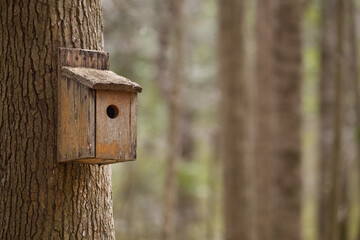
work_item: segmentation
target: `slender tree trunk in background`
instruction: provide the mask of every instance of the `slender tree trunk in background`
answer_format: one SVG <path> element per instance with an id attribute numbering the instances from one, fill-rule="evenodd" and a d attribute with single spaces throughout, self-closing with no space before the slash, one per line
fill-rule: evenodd
<path id="1" fill-rule="evenodd" d="M 273 165 L 274 169 L 274 192 L 275 196 L 272 214 L 273 224 L 273 240 L 299 240 L 301 236 L 300 227 L 301 177 L 300 179 L 301 156 L 301 143 L 300 139 L 301 123 L 301 103 L 300 94 L 302 78 L 301 72 L 302 68 L 301 22 L 301 7 L 300 0 L 288 0 L 279 2 L 276 9 L 275 46 L 274 50 L 275 54 L 274 68 L 276 80 L 275 91 L 276 96 L 275 103 L 276 110 L 275 115 L 277 125 L 275 129 L 276 157 Z"/>
<path id="2" fill-rule="evenodd" d="M 170 37 L 170 33 L 171 21 L 172 21 L 170 11 L 170 4 L 171 0 L 158 0 L 156 6 L 159 11 L 157 26 L 158 38 L 158 50 L 156 62 L 157 64 L 157 73 L 155 79 L 158 83 L 158 87 L 162 95 L 165 99 L 169 98 L 170 85 L 169 72 L 169 60 L 167 54 L 170 44 L 169 45 L 170 40 L 169 35 Z"/>
<path id="3" fill-rule="evenodd" d="M 334 129 L 335 125 L 334 120 L 335 93 L 336 71 L 336 52 L 335 52 L 337 40 L 336 23 L 336 4 L 337 0 L 322 0 L 322 10 L 323 20 L 321 44 L 321 63 L 320 98 L 320 169 L 319 188 L 320 192 L 319 203 L 319 240 L 330 240 L 331 222 L 330 214 L 331 200 L 330 191 L 332 183 L 331 172 L 333 165 L 332 161 L 334 142 Z"/>
<path id="4" fill-rule="evenodd" d="M 246 155 L 246 144 L 247 114 L 248 93 L 246 88 L 247 84 L 243 74 L 243 61 L 244 57 L 243 40 L 243 28 L 244 2 L 240 0 L 219 0 L 219 31 L 218 35 L 219 53 L 219 78 L 221 89 L 221 101 L 220 105 L 221 115 L 221 158 L 223 165 L 223 192 L 225 231 L 225 240 L 245 240 L 249 239 L 249 228 L 247 212 L 247 205 L 245 189 L 246 185 L 244 168 Z"/>
<path id="5" fill-rule="evenodd" d="M 321 174 L 320 189 L 322 189 L 320 201 L 320 240 L 339 240 L 348 239 L 349 215 L 350 202 L 349 195 L 349 185 L 351 182 L 349 167 L 356 162 L 359 157 L 359 147 L 356 143 L 356 126 L 360 121 L 359 102 L 359 95 L 356 40 L 355 27 L 354 5 L 353 1 L 333 0 L 323 1 L 323 15 L 324 21 L 322 41 L 322 66 L 321 89 L 321 154 Z"/>
<path id="6" fill-rule="evenodd" d="M 196 204 L 197 199 L 193 197 L 193 193 L 179 188 L 178 191 L 178 196 L 177 200 L 178 204 L 178 217 L 176 233 L 178 239 L 196 239 L 196 237 L 192 231 L 194 226 L 196 226 L 199 213 L 199 209 L 198 209 Z"/>
<path id="7" fill-rule="evenodd" d="M 342 159 L 341 163 L 340 188 L 339 192 L 340 198 L 338 214 L 339 222 L 339 239 L 349 239 L 349 227 L 353 224 L 350 217 L 350 212 L 353 211 L 352 206 L 353 199 L 355 197 L 351 188 L 354 184 L 353 171 L 351 170 L 357 167 L 359 147 L 356 137 L 357 126 L 356 115 L 358 110 L 357 107 L 356 100 L 358 92 L 354 91 L 358 86 L 357 52 L 355 26 L 355 6 L 353 0 L 344 1 L 343 26 L 343 55 L 344 57 L 340 58 L 343 65 L 342 69 L 343 75 L 342 80 L 344 85 L 343 96 L 344 111 L 342 115 L 344 119 L 342 134 Z"/>
<path id="8" fill-rule="evenodd" d="M 57 56 L 58 47 L 75 47 L 99 50 L 103 50 L 103 31 L 100 1 L 83 2 L 78 0 L 70 1 L 51 1 L 45 3 L 41 1 L 0 1 L 0 49 L 0 96 L 1 100 L 0 111 L 0 239 L 114 239 L 114 232 L 112 208 L 110 166 L 75 164 L 58 164 L 56 160 L 56 136 Z"/>
<path id="9" fill-rule="evenodd" d="M 181 114 L 180 96 L 183 79 L 184 64 L 183 27 L 183 22 L 184 0 L 173 0 L 170 5 L 173 16 L 174 30 L 174 38 L 173 40 L 174 44 L 173 59 L 171 67 L 172 78 L 168 106 L 169 116 L 168 145 L 167 159 L 166 157 L 167 164 L 165 180 L 165 191 L 164 214 L 164 221 L 162 237 L 163 240 L 172 240 L 176 238 L 176 220 L 177 216 L 176 212 L 178 184 L 177 181 L 177 167 L 180 156 L 180 139 L 179 126 Z"/>
<path id="10" fill-rule="evenodd" d="M 180 105 L 180 98 L 179 94 L 181 81 L 184 81 L 182 74 L 184 70 L 184 59 L 183 34 L 184 30 L 183 23 L 184 0 L 178 2 L 170 0 L 164 1 L 158 1 L 158 7 L 162 10 L 159 11 L 158 34 L 159 50 L 157 58 L 157 62 L 158 70 L 156 78 L 162 94 L 169 107 L 169 127 L 174 130 L 168 133 L 168 145 L 176 144 L 176 146 L 168 147 L 169 151 L 167 160 L 175 158 L 191 160 L 193 147 L 193 143 L 191 134 L 192 112 L 187 112 L 180 110 L 185 107 Z M 183 193 L 177 186 L 173 189 L 168 189 L 173 183 L 169 182 L 170 177 L 176 179 L 176 174 L 169 175 L 172 168 L 178 168 L 168 162 L 165 192 L 165 196 L 167 204 L 164 209 L 164 227 L 163 238 L 170 239 L 170 235 L 185 239 L 188 232 L 188 226 L 192 226 L 188 218 L 189 213 L 194 214 L 195 210 L 189 211 L 188 208 L 194 207 L 193 198 L 187 193 Z M 173 66 L 169 66 L 169 62 L 168 51 L 170 48 L 175 52 L 172 57 L 173 61 Z M 168 212 L 169 204 L 176 204 L 179 206 L 174 206 L 173 212 Z M 175 194 L 173 197 L 178 199 L 171 200 L 170 194 Z M 176 143 L 170 141 L 170 138 L 175 138 Z M 176 147 L 176 153 L 171 151 Z M 181 101 L 183 106 L 185 101 Z M 175 225 L 175 216 L 177 220 Z M 175 191 L 177 193 L 169 193 Z M 174 38 L 169 37 L 174 35 Z M 178 216 L 177 212 L 181 213 Z M 176 136 L 171 135 L 176 134 Z"/>
<path id="11" fill-rule="evenodd" d="M 353 88 L 352 89 L 355 99 L 355 128 L 356 150 L 356 159 L 354 164 L 359 168 L 360 166 L 360 99 L 359 72 L 358 65 L 359 67 L 357 40 L 358 40 L 357 35 L 358 35 L 356 22 L 357 18 L 357 13 L 358 11 L 356 6 L 355 1 L 350 1 L 349 7 L 350 11 L 350 56 L 351 56 L 349 60 L 351 72 L 354 74 L 351 79 Z M 356 240 L 360 240 L 360 220 L 358 219 L 357 225 Z M 356 172 L 358 172 L 358 178 L 360 173 L 360 169 Z"/>
<path id="12" fill-rule="evenodd" d="M 216 217 L 216 198 L 217 194 L 216 183 L 216 178 L 213 176 L 218 176 L 217 171 L 216 173 L 217 166 L 216 157 L 212 158 L 210 158 L 209 161 L 207 170 L 207 174 L 209 190 L 209 196 L 211 196 L 207 198 L 207 204 L 206 225 L 206 233 L 205 235 L 207 240 L 211 240 L 215 239 L 215 233 L 214 224 Z M 214 149 L 216 149 L 216 146 L 214 146 Z M 213 154 L 216 156 L 216 153 Z"/>
<path id="13" fill-rule="evenodd" d="M 328 239 L 333 240 L 340 240 L 339 215 L 339 206 L 341 195 L 341 187 L 342 155 L 342 139 L 343 117 L 343 73 L 344 65 L 343 67 L 344 55 L 344 16 L 344 11 L 345 5 L 343 0 L 338 0 L 336 6 L 337 14 L 336 29 L 338 38 L 336 46 L 336 68 L 335 91 L 334 114 L 334 127 L 333 150 L 332 157 L 333 161 L 332 165 L 331 174 L 332 183 L 330 187 L 330 235 Z"/>
<path id="14" fill-rule="evenodd" d="M 135 197 L 135 191 L 134 186 L 136 181 L 137 180 L 133 179 L 137 177 L 135 165 L 129 165 L 126 169 L 126 173 L 127 177 L 124 182 L 124 190 L 123 197 L 124 205 L 127 206 L 123 210 L 122 214 L 125 214 L 125 221 L 126 240 L 130 240 L 137 239 L 137 234 L 138 232 L 136 228 L 136 223 L 134 217 L 135 210 L 136 206 Z"/>
<path id="15" fill-rule="evenodd" d="M 181 185 L 178 189 L 177 209 L 178 215 L 178 219 L 176 229 L 177 239 L 195 239 L 199 237 L 195 235 L 194 226 L 199 225 L 199 216 L 201 212 L 198 205 L 198 200 L 195 196 L 196 194 L 191 185 L 195 182 L 191 182 L 184 184 L 179 184 Z M 180 157 L 181 161 L 180 164 L 191 164 L 197 160 L 193 158 L 194 142 L 194 138 L 192 128 L 194 121 L 194 111 L 190 108 L 191 104 L 187 103 L 186 99 L 182 97 L 183 101 L 181 101 L 182 105 L 182 116 L 180 116 L 180 128 L 179 132 L 180 136 Z"/>
<path id="16" fill-rule="evenodd" d="M 357 170 L 360 166 L 360 120 L 360 95 L 359 90 L 360 92 L 359 81 L 359 71 L 358 67 L 359 62 L 358 57 L 358 49 L 357 45 L 358 39 L 357 34 L 358 36 L 357 27 L 357 17 L 358 9 L 356 6 L 356 2 L 352 0 L 347 5 L 349 13 L 349 49 L 349 70 L 351 74 L 350 76 L 351 86 L 348 90 L 353 93 L 355 109 L 355 120 L 353 132 L 355 139 L 356 148 L 355 155 L 355 161 L 351 164 L 357 166 Z M 357 225 L 357 230 L 355 239 L 360 240 L 360 221 L 358 218 Z M 359 177 L 360 172 L 358 169 L 357 176 Z M 353 211 L 349 208 L 349 212 Z M 359 181 L 357 185 L 359 188 Z M 349 169 L 353 169 L 350 166 Z"/>
<path id="17" fill-rule="evenodd" d="M 256 180 L 256 235 L 256 239 L 261 240 L 266 240 L 271 239 L 272 223 L 271 209 L 272 201 L 274 197 L 272 187 L 273 187 L 272 176 L 273 171 L 272 166 L 274 159 L 274 108 L 274 84 L 275 82 L 273 66 L 274 58 L 273 53 L 275 32 L 274 31 L 274 9 L 275 11 L 274 1 L 270 0 L 269 1 L 257 0 L 257 22 L 256 27 L 257 37 L 256 82 L 255 107 L 256 112 L 255 121 L 255 150 Z"/>
<path id="18" fill-rule="evenodd" d="M 181 138 L 180 144 L 181 148 L 180 152 L 181 158 L 185 161 L 189 161 L 187 162 L 194 160 L 193 156 L 194 154 L 194 147 L 195 149 L 194 142 L 193 126 L 194 124 L 194 115 L 195 111 L 191 107 L 190 108 L 191 104 L 184 102 L 183 103 L 183 109 L 181 119 L 181 134 L 180 132 Z"/>
<path id="19" fill-rule="evenodd" d="M 169 102 L 170 87 L 169 60 L 167 53 L 169 48 L 171 20 L 172 20 L 170 12 L 170 4 L 171 0 L 162 1 L 158 0 L 157 3 L 157 9 L 160 9 L 159 13 L 158 24 L 158 44 L 157 67 L 157 74 L 155 78 L 158 84 L 160 91 L 166 102 Z M 169 141 L 171 137 L 170 128 L 170 123 L 169 125 L 167 147 L 168 150 L 166 158 L 167 163 L 165 183 L 164 186 L 164 196 L 163 219 L 163 226 L 161 236 L 162 240 L 166 240 L 170 239 L 170 235 L 174 234 L 174 225 L 173 221 L 175 208 L 174 204 L 175 196 L 171 196 L 176 189 L 169 189 L 170 187 L 174 188 L 174 182 L 169 182 L 169 178 L 174 181 L 174 173 L 170 172 L 174 170 L 175 165 L 171 165 L 169 161 L 173 161 L 171 154 L 171 142 Z M 169 113 L 170 115 L 170 108 Z"/>

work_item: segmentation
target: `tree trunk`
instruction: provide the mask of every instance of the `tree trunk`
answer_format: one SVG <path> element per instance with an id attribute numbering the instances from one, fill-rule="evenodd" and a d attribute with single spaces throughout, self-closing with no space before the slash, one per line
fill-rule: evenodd
<path id="1" fill-rule="evenodd" d="M 213 151 L 214 157 L 210 157 L 208 162 L 207 165 L 207 183 L 209 190 L 209 197 L 207 197 L 206 205 L 206 228 L 205 239 L 210 240 L 214 240 L 215 238 L 215 225 L 216 219 L 217 201 L 218 191 L 216 183 L 217 179 L 216 177 L 219 176 L 219 172 L 215 171 L 218 169 L 217 155 L 216 151 Z M 218 149 L 218 147 L 213 145 L 213 149 Z"/>
<path id="2" fill-rule="evenodd" d="M 178 217 L 177 221 L 176 232 L 178 239 L 196 239 L 197 237 L 194 230 L 199 224 L 200 209 L 198 208 L 196 194 L 192 187 L 188 188 L 193 183 L 182 184 L 180 183 L 178 188 L 177 207 Z M 188 101 L 182 101 L 181 111 L 182 115 L 180 118 L 179 135 L 180 139 L 179 148 L 180 168 L 182 164 L 191 164 L 196 161 L 193 157 L 194 142 L 192 130 L 194 118 L 193 110 L 189 106 Z M 186 100 L 184 97 L 182 99 Z"/>
<path id="3" fill-rule="evenodd" d="M 274 8 L 275 10 L 274 1 L 270 0 L 269 1 L 257 0 L 257 23 L 256 27 L 257 35 L 257 40 L 256 77 L 255 114 L 255 150 L 256 180 L 256 239 L 263 240 L 267 240 L 271 239 L 272 223 L 271 208 L 273 196 L 272 191 L 273 186 L 272 181 L 273 174 L 272 164 L 274 160 L 274 110 L 274 84 L 276 79 L 274 77 L 273 63 L 275 59 L 273 55 L 274 41 Z"/>
<path id="4" fill-rule="evenodd" d="M 178 184 L 177 181 L 177 171 L 178 161 L 180 157 L 180 134 L 179 130 L 181 113 L 180 96 L 183 79 L 184 64 L 183 27 L 183 22 L 184 0 L 173 0 L 170 5 L 170 10 L 172 13 L 174 32 L 173 45 L 174 47 L 171 67 L 172 79 L 170 87 L 170 91 L 168 101 L 168 115 L 169 119 L 168 142 L 168 146 L 166 159 L 167 163 L 165 182 L 164 217 L 164 221 L 162 237 L 163 240 L 171 240 L 176 239 L 176 221 L 177 215 L 176 213 Z"/>
<path id="5" fill-rule="evenodd" d="M 169 97 L 170 86 L 169 71 L 169 60 L 167 55 L 170 44 L 170 31 L 171 23 L 170 4 L 171 0 L 156 0 L 156 8 L 159 9 L 159 13 L 157 21 L 158 43 L 158 49 L 156 62 L 157 66 L 157 71 L 155 79 L 158 85 L 158 87 L 164 99 L 168 99 Z"/>
<path id="6" fill-rule="evenodd" d="M 320 189 L 322 189 L 320 201 L 320 239 L 325 240 L 331 240 L 348 239 L 349 209 L 350 205 L 349 192 L 350 170 L 349 166 L 358 158 L 359 148 L 356 144 L 356 121 L 359 121 L 359 111 L 357 107 L 359 101 L 356 38 L 354 25 L 355 21 L 354 16 L 354 7 L 352 1 L 334 0 L 323 1 L 323 15 L 324 19 L 322 49 L 321 108 L 321 121 L 322 125 L 321 138 L 322 153 L 321 160 L 321 174 Z"/>
<path id="7" fill-rule="evenodd" d="M 332 183 L 331 175 L 332 163 L 332 154 L 334 134 L 334 108 L 336 72 L 336 51 L 335 53 L 337 38 L 336 27 L 336 4 L 337 0 L 323 0 L 322 4 L 323 20 L 321 46 L 321 69 L 320 92 L 320 173 L 319 188 L 320 192 L 319 213 L 319 240 L 329 240 L 331 228 L 330 223 L 331 219 L 330 218 L 330 187 Z"/>
<path id="8" fill-rule="evenodd" d="M 76 164 L 58 164 L 56 158 L 56 130 L 58 47 L 74 47 L 98 50 L 103 50 L 103 27 L 100 1 L 47 1 L 0 1 L 0 49 L 0 96 L 1 100 L 0 111 L 0 239 L 114 239 L 114 229 L 112 207 L 110 166 Z"/>
<path id="9" fill-rule="evenodd" d="M 343 105 L 344 71 L 344 67 L 343 63 L 344 59 L 344 16 L 345 1 L 341 0 L 338 0 L 336 6 L 337 15 L 336 16 L 336 32 L 338 39 L 336 45 L 336 62 L 335 89 L 334 112 L 334 133 L 332 155 L 331 177 L 332 181 L 330 187 L 330 225 L 329 238 L 326 239 L 335 240 L 340 239 L 340 232 L 339 209 L 341 196 L 342 192 L 341 175 L 343 164 L 342 147 L 343 135 L 342 137 L 343 125 Z"/>
<path id="10" fill-rule="evenodd" d="M 338 114 L 343 117 L 342 132 L 341 130 L 342 139 L 340 164 L 339 189 L 337 194 L 339 195 L 338 215 L 339 235 L 338 239 L 349 239 L 349 228 L 352 224 L 350 215 L 352 204 L 351 204 L 354 197 L 353 191 L 349 191 L 354 184 L 353 171 L 351 170 L 356 168 L 359 151 L 359 146 L 356 137 L 357 126 L 356 115 L 359 110 L 356 102 L 358 97 L 358 81 L 357 56 L 355 20 L 355 4 L 353 0 L 343 1 L 343 11 L 338 15 L 342 17 L 342 20 L 338 22 L 343 24 L 341 34 L 342 39 L 340 42 L 343 46 L 339 58 L 341 60 L 337 64 L 342 64 L 341 68 L 342 72 L 341 79 L 343 83 L 343 91 L 342 95 L 343 111 Z"/>
<path id="11" fill-rule="evenodd" d="M 358 57 L 358 49 L 357 45 L 358 37 L 358 31 L 357 29 L 358 25 L 356 24 L 358 8 L 356 6 L 355 1 L 350 1 L 349 7 L 350 11 L 350 56 L 351 56 L 349 60 L 350 66 L 351 71 L 353 75 L 351 79 L 352 81 L 352 89 L 355 99 L 355 130 L 356 152 L 355 163 L 353 163 L 357 166 L 358 172 L 357 170 L 357 175 L 359 178 L 360 170 L 359 172 L 360 162 L 360 100 L 359 71 L 358 66 L 359 62 Z M 360 240 L 360 219 L 358 219 L 357 224 L 357 230 L 355 239 Z M 359 187 L 359 181 L 357 186 Z"/>
<path id="12" fill-rule="evenodd" d="M 126 207 L 122 209 L 125 216 L 125 239 L 128 240 L 133 240 L 138 239 L 137 233 L 138 234 L 139 232 L 136 228 L 135 212 L 136 206 L 136 198 L 135 196 L 136 192 L 134 184 L 135 186 L 136 180 L 134 180 L 138 177 L 136 173 L 136 167 L 133 165 L 129 165 L 126 169 L 127 174 L 126 172 L 127 177 L 124 182 L 124 196 L 122 200 L 123 200 Z"/>
<path id="13" fill-rule="evenodd" d="M 219 53 L 219 78 L 221 89 L 221 101 L 220 105 L 221 121 L 221 159 L 223 163 L 223 192 L 225 231 L 225 240 L 246 240 L 250 238 L 249 234 L 248 213 L 249 209 L 247 207 L 245 173 L 246 157 L 247 121 L 248 95 L 246 80 L 243 74 L 244 53 L 243 40 L 243 27 L 244 1 L 238 0 L 219 0 L 219 31 L 218 35 Z"/>
<path id="14" fill-rule="evenodd" d="M 348 49 L 347 53 L 348 57 L 348 65 L 349 79 L 347 91 L 352 97 L 352 107 L 353 107 L 347 115 L 352 122 L 350 123 L 351 129 L 350 135 L 352 139 L 354 144 L 353 151 L 354 156 L 351 156 L 350 163 L 346 170 L 351 174 L 344 175 L 347 176 L 350 186 L 353 184 L 354 179 L 348 176 L 352 176 L 351 169 L 357 169 L 357 176 L 359 176 L 360 171 L 358 170 L 360 166 L 360 143 L 359 139 L 360 117 L 360 97 L 359 88 L 358 49 L 357 45 L 358 39 L 358 33 L 356 21 L 357 17 L 358 9 L 354 0 L 347 1 L 346 10 L 349 14 L 347 15 L 349 27 L 348 30 Z M 358 225 L 357 230 L 355 239 L 360 240 L 360 221 L 354 222 Z M 348 215 L 355 210 L 354 209 L 352 202 L 348 202 L 347 211 Z M 358 194 L 358 192 L 353 193 L 353 191 L 350 191 L 350 187 L 347 187 L 348 191 L 350 192 L 349 197 L 354 200 L 354 194 Z M 350 216 L 348 216 L 348 230 L 350 225 L 355 224 L 350 221 Z M 357 182 L 357 187 L 359 187 L 359 182 Z M 347 143 L 343 143 L 347 146 Z M 344 151 L 347 152 L 347 149 Z"/>
<path id="15" fill-rule="evenodd" d="M 276 11 L 275 34 L 275 43 L 274 53 L 275 55 L 274 68 L 276 80 L 275 89 L 275 117 L 277 125 L 275 128 L 275 140 L 276 145 L 275 152 L 276 157 L 273 165 L 274 171 L 274 191 L 275 197 L 272 211 L 273 227 L 273 240 L 297 240 L 301 238 L 300 225 L 301 180 L 300 176 L 301 158 L 301 144 L 300 140 L 301 122 L 301 103 L 300 94 L 302 78 L 301 69 L 302 69 L 301 60 L 301 7 L 300 0 L 288 0 L 286 1 L 279 1 Z"/>

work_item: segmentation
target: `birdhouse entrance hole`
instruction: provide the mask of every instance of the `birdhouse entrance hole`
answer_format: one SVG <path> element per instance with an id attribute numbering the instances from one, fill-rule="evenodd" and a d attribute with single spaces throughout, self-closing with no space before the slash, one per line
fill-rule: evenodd
<path id="1" fill-rule="evenodd" d="M 110 105 L 108 106 L 106 111 L 109 118 L 113 119 L 117 117 L 119 113 L 119 109 L 114 105 Z"/>

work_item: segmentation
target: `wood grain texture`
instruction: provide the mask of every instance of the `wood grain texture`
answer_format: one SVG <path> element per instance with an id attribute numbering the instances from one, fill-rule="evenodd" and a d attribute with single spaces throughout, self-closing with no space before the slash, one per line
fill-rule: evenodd
<path id="1" fill-rule="evenodd" d="M 132 93 L 130 98 L 131 100 L 130 119 L 130 153 L 129 158 L 134 160 L 136 159 L 137 139 L 137 93 Z"/>
<path id="2" fill-rule="evenodd" d="M 104 70 L 109 70 L 110 64 L 109 53 L 101 51 L 90 50 L 86 49 L 74 48 L 59 48 L 59 58 L 60 62 L 59 62 L 61 67 L 67 66 L 72 67 L 83 67 Z"/>
<path id="3" fill-rule="evenodd" d="M 135 83 L 124 77 L 120 76 L 115 73 L 111 71 L 105 70 L 100 70 L 91 68 L 73 67 L 63 67 L 61 71 L 62 75 L 63 75 L 79 82 L 92 89 L 98 89 L 119 90 L 129 92 L 141 92 L 142 88 L 139 84 Z"/>
<path id="4" fill-rule="evenodd" d="M 131 118 L 131 93 L 108 90 L 98 90 L 96 95 L 96 107 L 97 105 L 96 114 L 96 158 L 103 159 L 111 159 L 123 161 L 134 160 L 134 156 L 131 156 L 131 130 L 130 126 Z M 113 105 L 117 107 L 119 112 L 117 118 L 111 118 L 107 115 L 106 110 L 109 105 Z"/>
<path id="5" fill-rule="evenodd" d="M 95 91 L 69 78 L 62 77 L 61 84 L 59 84 L 59 105 L 58 112 L 59 110 L 58 133 L 58 146 L 57 150 L 58 154 L 58 161 L 67 161 L 84 158 L 95 158 Z"/>

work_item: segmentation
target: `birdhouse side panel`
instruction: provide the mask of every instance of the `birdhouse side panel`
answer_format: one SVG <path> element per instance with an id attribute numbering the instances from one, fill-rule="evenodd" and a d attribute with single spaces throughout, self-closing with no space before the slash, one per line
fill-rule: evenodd
<path id="1" fill-rule="evenodd" d="M 71 79 L 62 76 L 59 85 L 59 96 L 58 125 L 58 161 L 71 161 L 76 159 L 95 158 L 95 91 Z"/>
<path id="2" fill-rule="evenodd" d="M 122 161 L 135 160 L 131 154 L 131 143 L 132 139 L 131 126 L 131 97 L 132 93 L 112 90 L 97 90 L 96 101 L 96 158 L 101 159 L 112 159 Z"/>
<path id="3" fill-rule="evenodd" d="M 129 158 L 136 160 L 137 139 L 137 93 L 131 93 L 131 100 L 130 119 L 130 149 Z"/>

